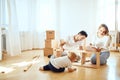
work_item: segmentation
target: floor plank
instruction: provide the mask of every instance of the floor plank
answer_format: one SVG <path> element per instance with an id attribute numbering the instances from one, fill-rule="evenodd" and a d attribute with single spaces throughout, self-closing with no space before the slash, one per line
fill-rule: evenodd
<path id="1" fill-rule="evenodd" d="M 82 67 L 78 66 L 73 66 L 77 68 L 77 70 L 75 72 L 69 73 L 67 71 L 60 73 L 56 73 L 49 71 L 39 71 L 39 67 L 48 63 L 49 59 L 48 58 L 43 56 L 43 51 L 41 50 L 32 50 L 34 51 L 29 51 L 23 52 L 20 55 L 12 57 L 6 55 L 3 61 L 0 61 L 0 80 L 120 80 L 120 53 L 115 52 L 111 52 L 111 54 L 106 65 L 102 66 L 101 65 L 99 69 L 87 68 Z M 32 65 L 25 73 L 24 70 L 25 68 L 30 65 L 31 63 Z M 36 58 L 34 57 L 39 56 L 41 57 Z"/>

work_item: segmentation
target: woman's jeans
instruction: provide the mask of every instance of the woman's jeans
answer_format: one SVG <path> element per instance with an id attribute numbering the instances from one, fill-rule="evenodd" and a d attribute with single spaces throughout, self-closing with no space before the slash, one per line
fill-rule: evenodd
<path id="1" fill-rule="evenodd" d="M 107 63 L 107 59 L 109 58 L 110 54 L 110 52 L 108 51 L 106 52 L 100 52 L 100 64 L 102 65 Z M 96 64 L 96 54 L 93 54 L 91 57 L 91 62 L 92 64 Z"/>

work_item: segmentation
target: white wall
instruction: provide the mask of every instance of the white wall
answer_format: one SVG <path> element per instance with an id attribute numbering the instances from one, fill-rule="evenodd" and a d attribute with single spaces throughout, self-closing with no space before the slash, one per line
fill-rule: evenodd
<path id="1" fill-rule="evenodd" d="M 96 29 L 96 23 L 95 25 L 96 21 L 95 23 L 96 19 L 95 21 L 96 17 L 96 5 L 97 1 L 95 0 L 60 0 L 59 9 L 60 10 L 59 13 L 60 11 L 59 17 L 60 21 L 59 19 L 59 24 L 61 32 L 61 37 L 64 37 L 70 34 L 77 34 L 80 30 L 84 30 L 88 32 L 90 38 L 91 36 L 94 32 L 97 32 L 93 29 Z"/>

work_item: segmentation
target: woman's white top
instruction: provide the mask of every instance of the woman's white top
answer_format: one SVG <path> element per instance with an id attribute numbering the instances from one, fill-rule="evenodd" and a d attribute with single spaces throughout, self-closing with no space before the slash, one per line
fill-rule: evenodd
<path id="1" fill-rule="evenodd" d="M 92 45 L 97 48 L 102 48 L 101 52 L 109 51 L 109 48 L 110 44 L 109 46 L 110 42 L 110 36 L 105 36 L 101 37 L 95 36 L 92 42 Z"/>
<path id="2" fill-rule="evenodd" d="M 59 68 L 63 68 L 68 67 L 69 69 L 72 65 L 72 64 L 69 58 L 67 57 L 69 56 L 61 56 L 63 57 L 53 58 L 55 59 L 50 59 L 51 64 L 56 68 L 59 69 Z"/>

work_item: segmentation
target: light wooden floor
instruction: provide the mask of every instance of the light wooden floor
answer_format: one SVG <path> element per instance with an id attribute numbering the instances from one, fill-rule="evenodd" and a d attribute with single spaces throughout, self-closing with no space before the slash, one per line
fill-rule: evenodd
<path id="1" fill-rule="evenodd" d="M 120 80 L 120 53 L 115 53 L 111 52 L 111 55 L 109 59 L 108 60 L 107 65 L 101 66 L 99 69 L 87 68 L 82 67 L 78 66 L 73 66 L 77 68 L 77 71 L 70 73 L 69 73 L 66 71 L 62 73 L 56 73 L 49 71 L 39 71 L 39 67 L 42 65 L 47 64 L 47 63 L 49 60 L 48 58 L 43 56 L 43 51 L 41 50 L 33 50 L 35 51 L 30 51 L 24 52 L 20 55 L 12 57 L 6 56 L 4 60 L 2 61 L 0 61 L 0 80 Z M 34 64 L 27 70 L 29 71 L 24 72 L 24 68 L 25 70 L 29 64 Z M 38 58 L 32 58 L 39 55 L 41 56 Z"/>

